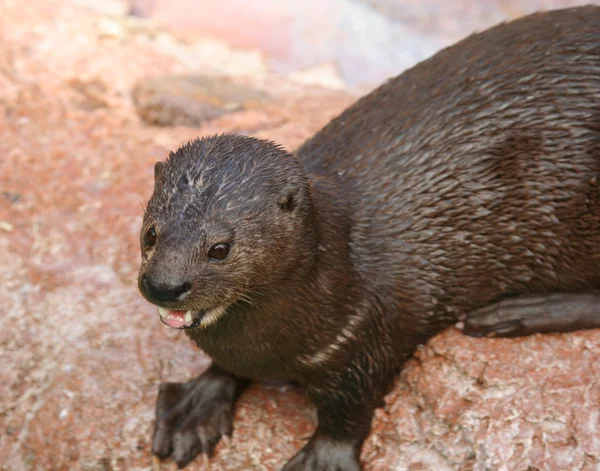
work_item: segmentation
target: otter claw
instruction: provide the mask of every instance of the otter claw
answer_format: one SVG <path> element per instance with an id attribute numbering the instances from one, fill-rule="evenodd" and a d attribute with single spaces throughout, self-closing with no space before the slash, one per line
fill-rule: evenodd
<path id="1" fill-rule="evenodd" d="M 208 371 L 196 378 L 185 383 L 163 383 L 160 387 L 156 410 L 156 421 L 152 446 L 154 471 L 160 471 L 160 459 L 171 458 L 179 469 L 184 468 L 198 455 L 202 455 L 202 459 L 206 465 L 219 440 L 232 433 L 233 406 L 235 401 L 248 382 L 226 372 L 213 365 Z"/>

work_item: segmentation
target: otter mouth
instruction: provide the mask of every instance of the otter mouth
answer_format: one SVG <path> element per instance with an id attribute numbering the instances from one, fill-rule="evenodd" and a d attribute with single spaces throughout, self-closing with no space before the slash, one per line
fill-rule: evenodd
<path id="1" fill-rule="evenodd" d="M 194 313 L 189 310 L 172 310 L 161 307 L 158 307 L 158 312 L 162 323 L 169 327 L 176 329 L 191 329 L 199 327 L 207 327 L 215 322 L 226 310 L 226 306 L 220 306 L 218 307 Z"/>

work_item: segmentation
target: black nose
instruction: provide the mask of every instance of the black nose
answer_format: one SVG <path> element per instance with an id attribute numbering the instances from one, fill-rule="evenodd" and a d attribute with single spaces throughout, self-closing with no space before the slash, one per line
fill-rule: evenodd
<path id="1" fill-rule="evenodd" d="M 191 283 L 187 282 L 178 285 L 156 284 L 144 274 L 142 276 L 142 288 L 147 297 L 151 300 L 163 302 L 173 302 L 177 301 L 186 293 L 191 289 Z"/>

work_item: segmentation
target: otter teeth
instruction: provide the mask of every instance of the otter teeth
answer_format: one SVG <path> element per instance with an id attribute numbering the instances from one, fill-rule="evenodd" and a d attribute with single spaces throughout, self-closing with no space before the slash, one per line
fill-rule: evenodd
<path id="1" fill-rule="evenodd" d="M 191 310 L 185 311 L 176 311 L 167 309 L 162 307 L 158 307 L 158 311 L 161 318 L 170 325 L 167 321 L 171 319 L 171 316 L 176 315 L 179 319 L 183 318 L 182 324 L 188 326 L 192 324 L 194 320 L 194 316 Z M 227 306 L 218 306 L 218 307 L 207 310 L 203 315 L 200 322 L 201 327 L 205 328 L 213 324 L 225 313 Z"/>
<path id="2" fill-rule="evenodd" d="M 169 316 L 171 311 L 167 309 L 162 307 L 158 307 L 158 311 L 161 318 L 166 318 Z M 192 323 L 193 319 L 193 315 L 191 311 L 189 309 L 188 311 L 186 311 L 184 316 L 184 320 L 187 324 Z"/>

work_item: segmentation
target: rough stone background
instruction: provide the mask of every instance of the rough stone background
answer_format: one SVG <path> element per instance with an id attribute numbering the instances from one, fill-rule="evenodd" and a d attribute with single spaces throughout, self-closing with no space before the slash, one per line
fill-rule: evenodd
<path id="1" fill-rule="evenodd" d="M 132 6 L 118 1 L 64 0 L 0 0 L 0 265 L 0 470 L 150 470 L 150 442 L 155 394 L 161 380 L 183 381 L 205 369 L 209 362 L 178 333 L 161 326 L 154 310 L 136 293 L 137 244 L 142 208 L 152 189 L 152 164 L 187 139 L 204 134 L 233 131 L 271 138 L 292 149 L 383 76 L 396 72 L 475 29 L 537 9 L 580 3 L 565 1 L 487 1 L 326 0 L 326 13 L 320 14 L 318 3 L 307 0 L 284 3 L 265 0 L 252 2 L 183 0 L 134 2 L 134 16 L 126 15 Z M 366 471 L 600 470 L 600 331 L 505 340 L 473 340 L 451 329 L 425 345 L 410 362 L 377 416 L 362 455 Z M 255 385 L 241 398 L 232 444 L 221 446 L 207 469 L 198 460 L 189 470 L 278 470 L 309 436 L 315 425 L 314 411 L 297 390 L 274 385 Z M 190 88 L 180 75 L 204 77 L 201 90 Z M 158 111 L 166 120 L 161 128 L 147 124 Z M 236 86 L 223 87 L 223 75 Z M 214 113 L 207 116 L 198 101 Z"/>

